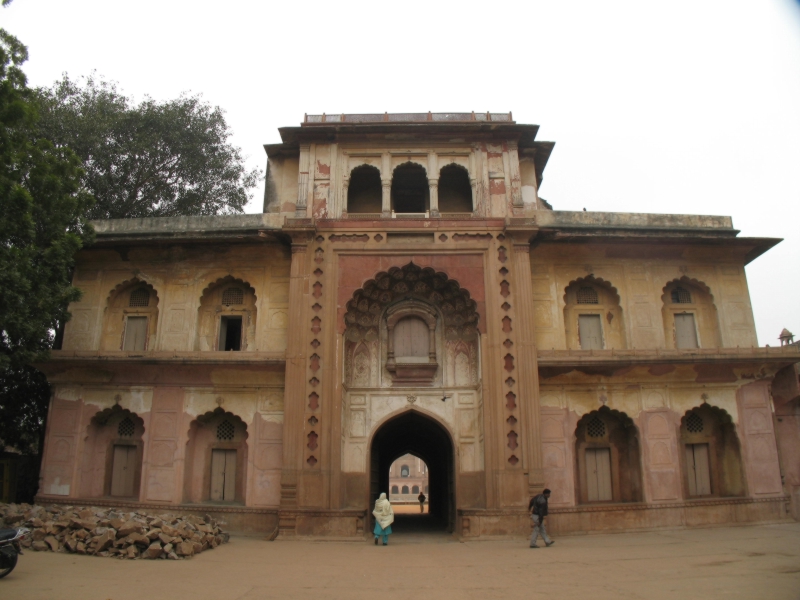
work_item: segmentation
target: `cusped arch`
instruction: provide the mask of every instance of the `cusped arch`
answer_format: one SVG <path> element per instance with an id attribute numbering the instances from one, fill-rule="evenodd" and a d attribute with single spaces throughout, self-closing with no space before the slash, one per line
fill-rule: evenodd
<path id="1" fill-rule="evenodd" d="M 735 424 L 731 415 L 723 408 L 704 402 L 703 403 L 687 410 L 681 418 L 680 423 L 681 427 L 685 426 L 686 419 L 694 412 L 700 410 L 706 410 L 713 414 L 718 420 L 720 424 L 729 425 L 735 429 Z"/>
<path id="2" fill-rule="evenodd" d="M 106 307 L 110 306 L 112 302 L 118 298 L 123 293 L 133 288 L 140 286 L 147 288 L 155 295 L 156 305 L 159 303 L 159 298 L 157 290 L 153 285 L 143 277 L 137 275 L 129 279 L 122 281 L 109 291 L 106 300 Z"/>
<path id="3" fill-rule="evenodd" d="M 616 287 L 608 281 L 590 274 L 588 276 L 577 278 L 569 282 L 564 288 L 563 303 L 566 305 L 568 301 L 567 297 L 569 289 L 574 286 L 580 287 L 582 285 L 596 285 L 609 291 L 617 305 L 620 305 L 621 301 L 620 295 Z"/>
<path id="4" fill-rule="evenodd" d="M 595 415 L 607 416 L 612 418 L 619 422 L 626 428 L 632 428 L 632 431 L 638 435 L 638 428 L 632 418 L 628 416 L 625 412 L 610 408 L 606 406 L 603 406 L 598 409 L 589 412 L 584 415 L 578 420 L 576 430 L 582 426 L 587 425 Z"/>
<path id="5" fill-rule="evenodd" d="M 429 267 L 421 267 L 411 262 L 402 267 L 394 267 L 379 273 L 354 292 L 347 304 L 344 317 L 345 335 L 348 340 L 354 342 L 376 339 L 380 321 L 388 306 L 404 300 L 417 299 L 433 306 L 441 312 L 448 337 L 455 339 L 472 339 L 477 336 L 479 321 L 478 304 L 471 298 L 468 290 L 442 272 L 438 272 Z"/>
<path id="6" fill-rule="evenodd" d="M 225 285 L 237 284 L 246 287 L 253 295 L 255 304 L 258 299 L 254 286 L 250 282 L 243 278 L 239 278 L 231 274 L 217 278 L 216 280 L 208 282 L 201 292 L 199 300 L 202 306 L 204 299 L 208 297 L 210 293 Z"/>
<path id="7" fill-rule="evenodd" d="M 405 162 L 395 165 L 392 169 L 392 177 L 394 177 L 399 169 L 402 173 L 402 170 L 412 168 L 410 169 L 414 169 L 421 168 L 424 172 L 427 178 L 428 171 L 426 161 L 427 163 L 427 159 L 424 161 L 416 157 L 409 157 Z"/>
<path id="8" fill-rule="evenodd" d="M 193 424 L 197 423 L 202 426 L 207 426 L 217 420 L 221 420 L 227 418 L 242 425 L 244 429 L 244 440 L 249 439 L 249 433 L 247 423 L 239 416 L 234 413 L 227 411 L 221 407 L 217 407 L 217 408 L 196 416 L 189 424 L 189 428 L 187 434 L 191 429 Z"/>
<path id="9" fill-rule="evenodd" d="M 687 276 L 681 276 L 683 277 L 673 279 L 667 282 L 662 289 L 662 300 L 666 303 L 667 299 L 668 289 L 674 284 L 679 284 L 688 285 L 696 288 L 708 295 L 712 303 L 715 303 L 714 297 L 710 287 L 703 281 L 694 278 L 690 278 Z"/>
<path id="10" fill-rule="evenodd" d="M 121 407 L 118 403 L 110 407 L 109 407 L 97 412 L 91 419 L 91 424 L 95 425 L 104 426 L 113 420 L 124 420 L 125 418 L 129 418 L 144 429 L 144 421 L 138 414 L 126 408 Z"/>

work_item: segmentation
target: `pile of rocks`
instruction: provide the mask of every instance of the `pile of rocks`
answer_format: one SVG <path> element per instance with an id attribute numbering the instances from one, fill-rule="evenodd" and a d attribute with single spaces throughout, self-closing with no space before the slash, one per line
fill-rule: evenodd
<path id="1" fill-rule="evenodd" d="M 149 515 L 143 512 L 127 512 L 115 509 L 60 506 L 43 507 L 38 505 L 18 504 L 0 505 L 0 523 L 4 522 L 6 527 L 26 527 L 32 530 L 32 538 L 25 541 L 24 545 L 36 551 L 56 551 L 123 558 L 176 559 L 188 558 L 203 551 L 229 541 L 229 535 L 219 527 L 225 523 L 217 522 L 209 516 L 178 516 L 170 514 Z"/>

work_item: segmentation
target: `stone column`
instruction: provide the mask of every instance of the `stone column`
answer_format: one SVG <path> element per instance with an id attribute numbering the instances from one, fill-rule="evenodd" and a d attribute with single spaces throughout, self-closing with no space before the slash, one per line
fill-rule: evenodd
<path id="1" fill-rule="evenodd" d="M 430 195 L 430 216 L 434 218 L 439 218 L 440 214 L 438 204 L 438 179 L 430 178 L 428 180 Z"/>
<path id="2" fill-rule="evenodd" d="M 382 153 L 381 179 L 382 183 L 382 218 L 391 218 L 391 186 L 392 182 L 391 155 L 387 152 Z"/>
<path id="3" fill-rule="evenodd" d="M 530 260 L 530 243 L 536 232 L 531 227 L 515 231 L 507 231 L 512 245 L 512 291 L 515 311 L 518 366 L 518 383 L 521 433 L 523 454 L 523 465 L 528 475 L 529 494 L 538 493 L 544 482 L 540 422 L 538 359 L 535 341 L 535 317 L 532 299 L 533 295 Z"/>
<path id="4" fill-rule="evenodd" d="M 430 196 L 430 216 L 434 218 L 440 217 L 438 201 L 438 184 L 439 180 L 438 157 L 435 152 L 429 152 L 428 157 L 428 180 Z"/>
<path id="5" fill-rule="evenodd" d="M 382 218 L 391 218 L 391 179 L 382 179 Z"/>

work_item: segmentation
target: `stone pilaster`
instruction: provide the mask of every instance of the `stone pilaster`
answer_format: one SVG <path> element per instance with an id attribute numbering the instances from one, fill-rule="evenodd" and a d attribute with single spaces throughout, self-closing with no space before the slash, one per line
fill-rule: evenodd
<path id="1" fill-rule="evenodd" d="M 298 193 L 295 214 L 296 218 L 305 218 L 307 215 L 307 201 L 308 195 L 310 146 L 300 146 L 298 186 Z"/>
<path id="2" fill-rule="evenodd" d="M 292 238 L 292 255 L 289 288 L 289 305 L 293 308 L 289 313 L 288 331 L 292 333 L 288 336 L 286 352 L 286 369 L 284 411 L 283 462 L 281 482 L 281 510 L 298 508 L 298 479 L 303 466 L 304 454 L 303 434 L 304 430 L 304 416 L 306 401 L 306 375 L 308 367 L 307 332 L 310 326 L 307 306 L 308 292 L 308 245 L 312 238 L 313 230 L 299 228 L 286 231 Z M 292 524 L 281 522 L 281 531 L 291 535 Z"/>
<path id="3" fill-rule="evenodd" d="M 535 341 L 535 321 L 530 261 L 530 241 L 535 234 L 535 230 L 527 229 L 508 232 L 512 247 L 511 260 L 513 272 L 513 294 L 515 301 L 517 359 L 517 380 L 519 399 L 523 465 L 528 475 L 529 493 L 537 493 L 544 483 L 540 423 L 539 386 L 537 351 Z"/>

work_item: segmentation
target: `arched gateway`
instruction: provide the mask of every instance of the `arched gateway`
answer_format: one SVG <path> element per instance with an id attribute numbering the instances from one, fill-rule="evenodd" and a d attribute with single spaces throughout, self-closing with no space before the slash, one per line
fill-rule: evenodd
<path id="1" fill-rule="evenodd" d="M 438 528 L 452 531 L 455 520 L 455 460 L 452 440 L 448 431 L 435 419 L 411 408 L 381 424 L 372 437 L 370 447 L 370 487 L 369 502 L 371 507 L 381 492 L 389 493 L 389 468 L 396 459 L 405 454 L 412 454 L 422 459 L 428 465 L 430 496 L 429 513 L 436 519 Z"/>
<path id="2" fill-rule="evenodd" d="M 389 492 L 389 468 L 394 460 L 409 452 L 423 459 L 430 469 L 430 512 L 442 529 L 453 530 L 455 523 L 456 500 L 455 493 L 458 476 L 483 471 L 483 449 L 478 322 L 477 304 L 460 284 L 443 273 L 411 263 L 378 274 L 354 293 L 345 313 L 344 352 L 345 423 L 343 471 L 353 475 L 363 472 L 365 485 L 360 501 L 354 498 L 353 505 L 370 507 L 381 492 Z"/>

